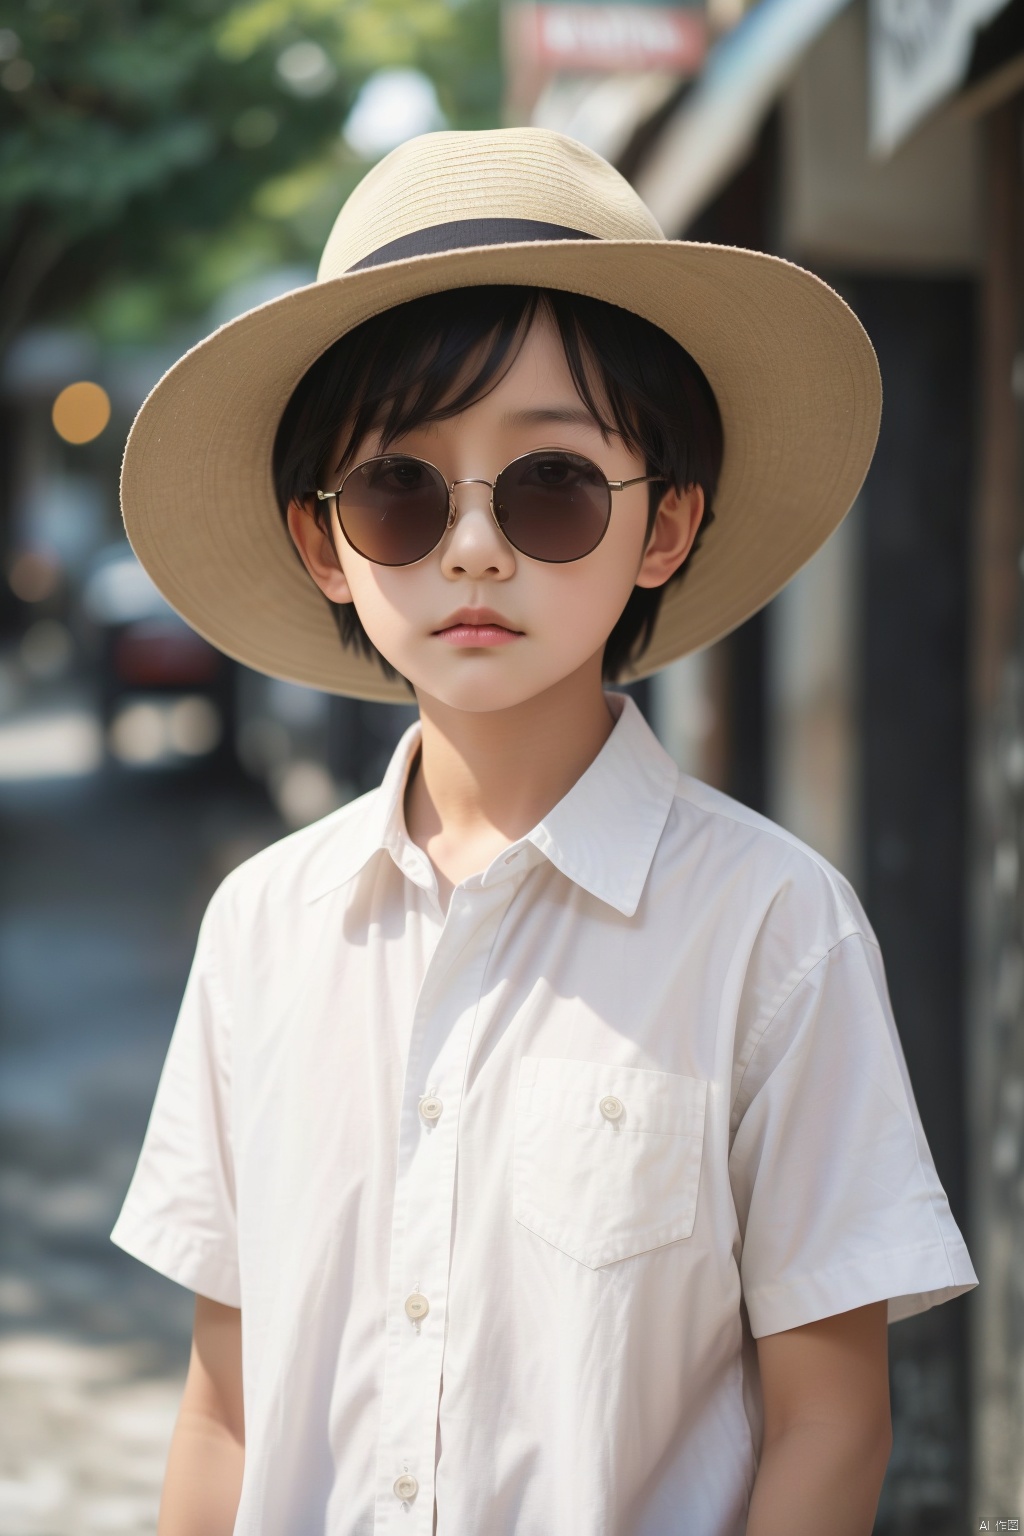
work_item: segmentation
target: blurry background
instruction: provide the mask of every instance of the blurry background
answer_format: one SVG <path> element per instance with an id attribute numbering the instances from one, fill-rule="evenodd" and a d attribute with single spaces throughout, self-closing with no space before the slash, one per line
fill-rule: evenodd
<path id="1" fill-rule="evenodd" d="M 124 543 L 116 505 L 119 458 L 132 415 L 162 371 L 190 344 L 240 311 L 308 280 L 339 204 L 374 159 L 415 132 L 532 121 L 587 141 L 631 178 L 669 235 L 758 247 L 808 264 L 842 292 L 863 319 L 880 355 L 887 400 L 878 455 L 859 503 L 838 534 L 771 607 L 725 641 L 635 691 L 676 761 L 790 827 L 854 878 L 882 943 L 911 1074 L 940 1173 L 982 1275 L 984 1289 L 891 1331 L 895 1448 L 877 1527 L 886 1536 L 946 1536 L 1024 1519 L 1024 936 L 1024 652 L 1019 465 L 1024 385 L 1024 0 L 707 0 L 706 5 L 418 0 L 5 0 L 0 18 L 0 1536 L 152 1532 L 163 1461 L 186 1361 L 192 1299 L 118 1253 L 106 1240 L 137 1152 L 204 904 L 220 877 L 249 852 L 373 785 L 409 712 L 330 698 L 244 672 L 200 643 L 163 604 Z"/>

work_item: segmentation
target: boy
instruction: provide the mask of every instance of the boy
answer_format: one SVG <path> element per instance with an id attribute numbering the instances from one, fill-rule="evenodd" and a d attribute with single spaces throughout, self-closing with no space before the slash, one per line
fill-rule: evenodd
<path id="1" fill-rule="evenodd" d="M 113 1236 L 129 1251 L 197 1292 L 194 1348 L 165 1483 L 160 1536 L 337 1536 L 398 1531 L 451 1536 L 717 1536 L 869 1533 L 889 1447 L 885 1323 L 961 1293 L 976 1281 L 926 1148 L 889 1011 L 878 949 L 854 893 L 824 862 L 770 823 L 678 773 L 630 701 L 603 686 L 708 643 L 767 601 L 842 519 L 866 472 L 878 427 L 879 387 L 871 345 L 842 301 L 806 272 L 758 254 L 668 243 L 618 173 L 576 143 L 534 129 L 413 140 L 372 170 L 338 216 L 317 284 L 240 318 L 183 359 L 144 406 L 125 457 L 124 516 L 138 553 L 172 603 L 227 652 L 276 674 L 362 696 L 417 699 L 420 712 L 377 791 L 263 853 L 231 875 L 211 904 L 136 1175 Z"/>

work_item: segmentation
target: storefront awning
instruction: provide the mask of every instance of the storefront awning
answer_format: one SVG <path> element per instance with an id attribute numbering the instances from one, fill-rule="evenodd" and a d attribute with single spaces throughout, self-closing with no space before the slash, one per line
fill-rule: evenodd
<path id="1" fill-rule="evenodd" d="M 702 76 L 668 121 L 635 180 L 636 188 L 670 237 L 680 235 L 747 157 L 765 117 L 809 45 L 850 0 L 761 0 L 757 6 L 710 51 Z"/>

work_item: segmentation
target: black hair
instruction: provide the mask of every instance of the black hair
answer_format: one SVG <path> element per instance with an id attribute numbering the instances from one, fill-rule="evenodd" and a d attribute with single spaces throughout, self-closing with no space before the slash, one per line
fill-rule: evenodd
<path id="1" fill-rule="evenodd" d="M 274 484 L 283 517 L 291 501 L 308 501 L 329 474 L 342 470 L 370 429 L 379 429 L 381 450 L 414 427 L 456 415 L 494 388 L 513 361 L 535 316 L 545 312 L 556 324 L 576 391 L 607 437 L 615 433 L 644 460 L 648 474 L 666 477 L 650 487 L 648 533 L 668 483 L 680 491 L 700 485 L 706 501 L 702 524 L 686 562 L 669 580 L 680 580 L 711 520 L 723 453 L 722 423 L 709 381 L 689 353 L 666 332 L 628 310 L 588 297 L 554 290 L 512 286 L 482 286 L 441 292 L 398 305 L 364 322 L 331 345 L 301 378 L 283 413 L 274 444 Z M 664 588 L 634 588 L 604 647 L 603 677 L 611 682 L 645 650 L 653 631 Z M 372 644 L 352 604 L 332 604 L 343 644 L 377 660 L 388 677 L 397 675 Z M 343 426 L 348 434 L 338 464 L 329 462 Z M 312 501 L 319 524 L 326 528 L 325 503 Z M 603 387 L 603 402 L 595 396 L 594 379 Z M 467 358 L 476 358 L 470 377 L 465 376 Z"/>

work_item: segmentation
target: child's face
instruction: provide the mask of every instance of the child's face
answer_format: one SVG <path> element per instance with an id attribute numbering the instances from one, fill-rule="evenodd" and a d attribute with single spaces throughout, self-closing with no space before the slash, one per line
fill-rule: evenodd
<path id="1" fill-rule="evenodd" d="M 490 513 L 488 485 L 470 484 L 456 487 L 457 519 L 431 554 L 410 566 L 388 567 L 369 562 L 345 541 L 331 502 L 334 549 L 316 525 L 308 508 L 292 503 L 288 525 L 312 577 L 333 602 L 353 602 L 371 642 L 417 691 L 457 710 L 478 712 L 515 707 L 576 675 L 599 686 L 604 645 L 635 584 L 654 587 L 665 581 L 686 557 L 699 524 L 704 502 L 701 490 L 666 493 L 645 549 L 649 490 L 645 484 L 613 492 L 610 524 L 599 546 L 581 559 L 557 565 L 522 556 L 503 536 Z M 493 390 L 460 415 L 415 429 L 387 445 L 387 452 L 409 454 L 430 461 L 450 482 L 476 477 L 490 481 L 513 459 L 539 448 L 562 448 L 590 458 L 612 481 L 645 475 L 645 464 L 616 436 L 607 441 L 576 393 L 556 329 L 542 318 L 532 326 L 513 365 Z M 357 445 L 352 465 L 381 452 L 375 435 Z"/>

